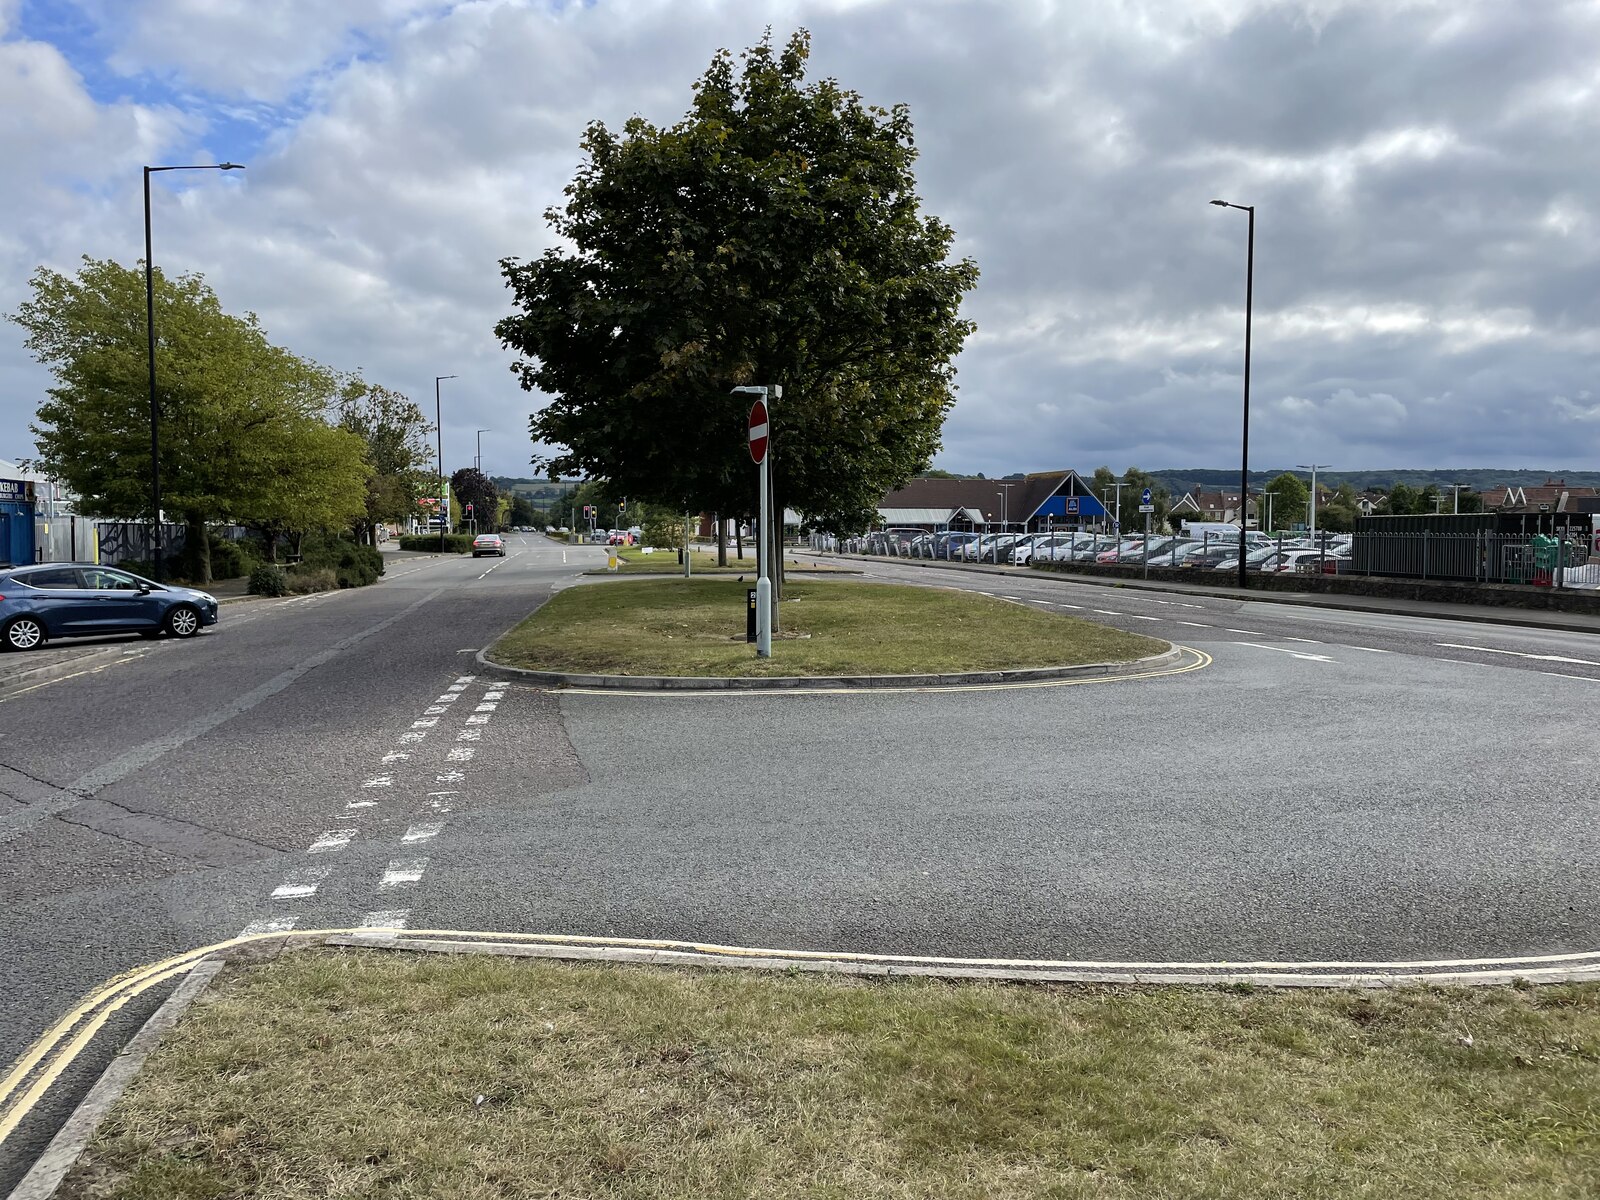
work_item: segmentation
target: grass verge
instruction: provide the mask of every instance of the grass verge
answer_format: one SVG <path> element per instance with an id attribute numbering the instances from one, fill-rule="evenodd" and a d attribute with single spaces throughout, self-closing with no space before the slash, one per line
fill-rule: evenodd
<path id="1" fill-rule="evenodd" d="M 657 549 L 647 555 L 638 547 L 620 548 L 618 569 L 614 573 L 604 566 L 585 572 L 592 575 L 625 574 L 682 575 L 682 565 L 673 549 Z M 746 574 L 752 582 L 759 567 L 756 558 L 738 558 L 730 554 L 726 567 L 717 566 L 715 552 L 692 551 L 691 562 L 692 575 L 719 574 Z M 813 573 L 830 573 L 859 574 L 857 571 L 805 557 L 785 557 L 792 569 Z"/>
<path id="2" fill-rule="evenodd" d="M 830 580 L 792 580 L 787 584 L 772 658 L 759 660 L 745 638 L 747 584 L 721 578 L 685 579 L 679 577 L 588 585 L 560 592 L 493 647 L 491 657 L 497 662 L 531 669 L 630 675 L 743 676 L 937 673 L 1127 661 L 1161 652 L 1166 643 L 992 598 L 960 591 Z"/>
<path id="3" fill-rule="evenodd" d="M 63 1195 L 164 1198 L 365 1196 L 698 1198 L 753 1197 L 1215 1198 L 1573 1198 L 1600 1195 L 1600 986 L 1351 992 L 1023 986 L 686 971 L 474 957 L 301 952 L 224 976 L 152 1058 L 68 1179 Z"/>

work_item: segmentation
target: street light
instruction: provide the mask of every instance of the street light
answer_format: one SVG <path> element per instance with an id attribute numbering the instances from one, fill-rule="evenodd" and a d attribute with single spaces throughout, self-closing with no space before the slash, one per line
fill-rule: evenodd
<path id="1" fill-rule="evenodd" d="M 485 429 L 476 430 L 477 440 L 477 452 L 475 458 L 475 469 L 481 473 L 481 436 L 482 432 L 493 432 L 493 430 Z"/>
<path id="2" fill-rule="evenodd" d="M 448 524 L 448 493 L 443 469 L 442 450 L 442 426 L 440 392 L 440 382 L 445 379 L 455 379 L 457 375 L 435 376 L 436 398 L 436 445 L 438 458 L 439 480 L 439 496 L 436 510 L 440 518 L 440 552 L 444 554 L 446 543 L 446 535 Z"/>
<path id="3" fill-rule="evenodd" d="M 1274 527 L 1272 516 L 1272 499 L 1277 493 L 1274 491 L 1265 491 L 1261 494 L 1266 500 L 1266 520 L 1264 525 L 1258 521 L 1258 527 L 1265 533 L 1270 533 Z"/>
<path id="4" fill-rule="evenodd" d="M 1311 489 L 1308 522 L 1310 538 L 1314 544 L 1316 540 L 1316 506 L 1317 498 L 1316 475 L 1317 471 L 1331 468 L 1331 464 L 1297 464 L 1297 468 L 1311 471 Z"/>
<path id="5" fill-rule="evenodd" d="M 1002 490 L 995 494 L 1002 499 L 1002 536 L 1008 532 L 1008 507 L 1009 491 L 1015 484 L 1006 483 L 1001 485 Z M 998 566 L 999 543 L 1000 539 L 996 537 L 995 546 L 995 562 Z"/>
<path id="6" fill-rule="evenodd" d="M 1211 201 L 1212 205 L 1236 209 L 1248 214 L 1246 311 L 1243 402 L 1243 423 L 1241 465 L 1241 533 L 1238 582 L 1241 589 L 1248 587 L 1244 548 L 1244 536 L 1247 526 L 1248 490 L 1248 444 L 1253 293 L 1253 255 L 1255 207 L 1238 205 L 1220 199 Z"/>
<path id="7" fill-rule="evenodd" d="M 160 512 L 161 503 L 159 465 L 159 410 L 156 379 L 151 220 L 150 177 L 153 173 L 183 170 L 227 170 L 244 169 L 242 165 L 227 162 L 219 164 L 159 166 L 143 166 L 143 187 L 148 358 L 148 380 L 152 459 L 151 464 L 151 486 L 153 541 L 152 575 L 155 581 L 162 582 L 162 544 Z"/>

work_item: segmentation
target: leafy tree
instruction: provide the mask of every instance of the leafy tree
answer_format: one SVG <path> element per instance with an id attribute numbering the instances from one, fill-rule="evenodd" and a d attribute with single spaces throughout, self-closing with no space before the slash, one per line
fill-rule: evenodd
<path id="1" fill-rule="evenodd" d="M 1394 515 L 1404 515 L 1421 512 L 1421 494 L 1414 488 L 1402 482 L 1396 482 L 1389 491 L 1386 505 L 1388 513 Z"/>
<path id="2" fill-rule="evenodd" d="M 499 494 L 497 486 L 477 468 L 462 468 L 453 473 L 450 479 L 450 486 L 462 505 L 453 515 L 458 524 L 464 524 L 468 519 L 465 505 L 472 504 L 472 515 L 480 530 L 492 529 L 497 519 Z"/>
<path id="3" fill-rule="evenodd" d="M 1273 525 L 1281 529 L 1306 522 L 1310 491 L 1307 482 L 1291 472 L 1285 471 L 1269 481 L 1262 491 L 1273 493 L 1269 502 Z"/>
<path id="4" fill-rule="evenodd" d="M 514 494 L 510 497 L 510 507 L 507 522 L 513 526 L 524 526 L 541 525 L 546 523 L 530 500 L 520 495 Z"/>
<path id="5" fill-rule="evenodd" d="M 403 394 L 351 375 L 344 380 L 333 412 L 339 427 L 360 437 L 364 445 L 363 457 L 369 469 L 364 510 L 354 523 L 357 537 L 375 547 L 380 523 L 405 521 L 416 514 L 418 498 L 437 491 L 437 479 L 430 467 L 432 456 L 427 437 L 434 431 L 420 407 Z"/>
<path id="6" fill-rule="evenodd" d="M 209 583 L 209 523 L 291 521 L 301 528 L 350 510 L 327 489 L 364 485 L 364 472 L 321 418 L 333 395 L 335 381 L 328 371 L 271 344 L 253 314 L 230 316 L 199 275 L 154 274 L 163 510 L 179 515 L 187 526 L 188 575 Z M 31 279 L 32 296 L 10 317 L 26 331 L 25 344 L 56 378 L 32 426 L 40 452 L 38 465 L 76 492 L 85 515 L 150 519 L 150 431 L 143 271 L 87 256 L 75 277 L 41 267 Z"/>
<path id="7" fill-rule="evenodd" d="M 1462 514 L 1471 513 L 1481 513 L 1483 509 L 1483 501 L 1481 493 L 1467 489 L 1463 489 L 1456 496 L 1456 511 Z"/>
<path id="8" fill-rule="evenodd" d="M 1343 482 L 1326 502 L 1318 506 L 1318 529 L 1333 532 L 1351 532 L 1359 515 L 1358 498 L 1353 486 L 1348 482 Z"/>
<path id="9" fill-rule="evenodd" d="M 804 84 L 810 36 L 801 30 L 779 51 L 767 40 L 745 53 L 737 70 L 731 53 L 720 51 L 696 85 L 692 109 L 677 125 L 660 129 L 634 116 L 618 134 L 596 121 L 583 136 L 586 161 L 567 190 L 566 206 L 546 213 L 562 244 L 535 262 L 501 261 L 517 311 L 495 327 L 500 340 L 524 357 L 513 367 L 524 387 L 555 398 L 529 421 L 534 440 L 555 448 L 534 463 L 555 472 L 603 475 L 633 500 L 744 515 L 755 509 L 756 475 L 747 456 L 744 421 L 751 397 L 729 394 L 733 385 L 778 384 L 785 394 L 771 406 L 777 503 L 804 510 L 826 528 L 860 530 L 881 496 L 929 465 L 955 391 L 952 361 L 973 326 L 958 316 L 959 300 L 978 278 L 972 261 L 948 262 L 952 229 L 921 212 L 912 169 L 916 154 L 908 108 L 877 109 L 831 80 Z"/>

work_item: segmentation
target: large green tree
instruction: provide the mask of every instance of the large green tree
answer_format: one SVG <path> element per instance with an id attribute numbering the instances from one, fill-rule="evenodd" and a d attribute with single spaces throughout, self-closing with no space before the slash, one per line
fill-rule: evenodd
<path id="1" fill-rule="evenodd" d="M 1287 529 L 1306 521 L 1310 492 L 1308 483 L 1292 472 L 1284 471 L 1264 485 L 1263 493 L 1272 493 L 1269 503 L 1273 527 L 1279 529 Z"/>
<path id="2" fill-rule="evenodd" d="M 428 438 L 434 429 L 418 405 L 403 394 L 363 380 L 358 374 L 343 380 L 333 414 L 339 427 L 356 435 L 363 441 L 363 456 L 369 470 L 363 513 L 353 522 L 357 536 L 375 547 L 379 525 L 385 522 L 403 522 L 418 513 L 418 498 L 438 492 Z"/>
<path id="3" fill-rule="evenodd" d="M 453 494 L 459 498 L 460 506 L 451 514 L 459 527 L 469 520 L 465 505 L 472 505 L 472 516 L 480 531 L 494 530 L 498 519 L 499 490 L 492 480 L 476 468 L 462 468 L 451 474 L 450 483 Z"/>
<path id="4" fill-rule="evenodd" d="M 534 440 L 552 448 L 534 463 L 562 473 L 605 476 L 614 492 L 672 507 L 748 515 L 756 506 L 756 479 L 745 445 L 749 397 L 729 394 L 735 385 L 776 384 L 785 392 L 771 407 L 777 503 L 803 510 L 825 527 L 859 529 L 882 495 L 929 465 L 954 395 L 953 360 L 973 326 L 957 310 L 979 274 L 971 260 L 949 261 L 952 229 L 921 211 L 912 169 L 916 154 L 907 107 L 877 108 L 832 80 L 804 82 L 810 37 L 802 30 L 778 50 L 768 38 L 741 57 L 720 51 L 696 85 L 692 109 L 678 124 L 662 129 L 634 116 L 619 133 L 594 122 L 581 140 L 586 160 L 566 192 L 566 206 L 546 213 L 562 244 L 535 261 L 502 260 L 517 311 L 495 327 L 502 341 L 523 357 L 513 368 L 525 388 L 554 397 L 529 422 Z"/>
<path id="5" fill-rule="evenodd" d="M 327 520 L 341 525 L 358 508 L 329 491 L 365 485 L 359 447 L 340 438 L 321 417 L 336 391 L 332 373 L 269 342 L 254 315 L 229 315 L 199 275 L 154 275 L 162 508 L 188 525 L 186 572 L 209 582 L 209 522 L 288 522 L 290 528 L 307 528 Z M 55 377 L 31 427 L 39 450 L 38 465 L 77 495 L 82 513 L 97 516 L 150 519 L 151 458 L 144 281 L 142 270 L 87 257 L 74 277 L 43 267 L 31 279 L 32 295 L 10 317 L 26 331 L 25 344 Z"/>

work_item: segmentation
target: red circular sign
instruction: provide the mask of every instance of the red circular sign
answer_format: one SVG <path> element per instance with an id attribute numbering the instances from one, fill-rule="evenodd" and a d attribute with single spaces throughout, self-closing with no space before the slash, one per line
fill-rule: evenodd
<path id="1" fill-rule="evenodd" d="M 758 399 L 751 408 L 748 423 L 749 448 L 753 461 L 758 464 L 763 461 L 767 453 L 770 432 L 767 407 L 764 401 Z"/>

